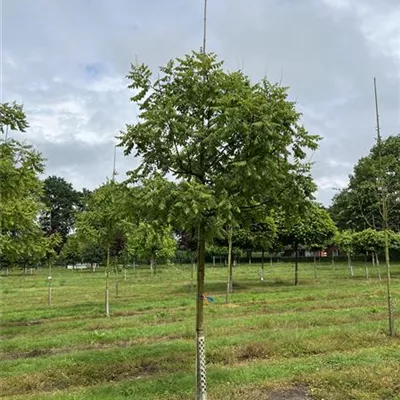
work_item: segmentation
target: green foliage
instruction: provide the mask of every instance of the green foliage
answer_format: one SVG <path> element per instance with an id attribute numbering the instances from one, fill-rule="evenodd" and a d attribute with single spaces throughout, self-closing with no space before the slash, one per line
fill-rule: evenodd
<path id="1" fill-rule="evenodd" d="M 320 248 L 334 237 L 337 231 L 337 229 L 328 212 L 315 203 L 310 203 L 303 213 L 295 215 L 286 215 L 278 212 L 276 216 L 278 227 L 278 239 L 282 244 L 296 247 L 299 245 L 304 245 L 309 247 Z"/>
<path id="2" fill-rule="evenodd" d="M 64 263 L 69 264 L 75 265 L 82 260 L 82 251 L 79 240 L 78 236 L 75 234 L 68 236 L 60 254 L 60 258 L 62 259 Z"/>
<path id="3" fill-rule="evenodd" d="M 385 242 L 385 235 L 383 231 L 377 231 L 373 229 L 369 228 L 359 232 L 354 233 L 353 236 L 354 245 L 357 251 L 361 253 L 374 252 L 379 254 L 384 252 Z M 392 231 L 388 231 L 389 239 L 389 248 L 395 250 L 400 249 L 400 235 Z"/>
<path id="4" fill-rule="evenodd" d="M 112 181 L 111 181 L 96 189 L 88 198 L 85 211 L 78 215 L 76 224 L 77 230 L 77 237 L 83 249 L 95 249 L 99 247 L 106 253 L 111 253 L 112 247 L 118 242 L 120 237 L 124 235 L 125 221 L 124 205 L 125 187 Z M 122 250 L 121 247 L 117 245 L 112 254 L 115 259 Z M 106 268 L 110 267 L 109 261 Z"/>
<path id="5" fill-rule="evenodd" d="M 136 226 L 132 226 L 127 234 L 128 252 L 138 258 L 138 259 L 151 261 L 155 262 L 155 260 L 160 258 L 170 260 L 175 254 L 176 246 L 176 242 L 172 235 L 172 230 L 171 226 L 157 226 L 148 222 L 142 221 Z"/>
<path id="6" fill-rule="evenodd" d="M 8 129 L 24 132 L 29 125 L 25 114 L 23 110 L 23 106 L 13 102 L 12 104 L 6 103 L 0 103 L 0 130 L 1 134 L 7 133 Z"/>
<path id="7" fill-rule="evenodd" d="M 380 163 L 378 146 L 376 145 L 372 148 L 369 155 L 360 159 L 355 167 L 347 187 L 334 197 L 332 205 L 330 209 L 332 216 L 340 229 L 349 229 L 361 231 L 367 228 L 383 229 L 381 207 L 382 186 L 385 185 L 387 192 L 388 214 L 389 228 L 399 233 L 400 229 L 400 134 L 391 136 L 382 141 L 382 164 Z"/>
<path id="8" fill-rule="evenodd" d="M 6 141 L 0 140 L 0 192 L 1 196 L 0 231 L 0 250 L 2 266 L 12 266 L 18 264 L 30 264 L 39 262 L 43 257 L 50 254 L 53 250 L 53 246 L 58 244 L 58 236 L 53 236 L 44 239 L 38 220 L 38 215 L 43 212 L 44 206 L 41 202 L 42 193 L 42 186 L 38 175 L 44 172 L 43 157 L 29 145 L 11 139 Z M 1 104 L 1 130 L 3 133 L 5 127 L 24 130 L 28 125 L 21 106 L 14 105 Z"/>
<path id="9" fill-rule="evenodd" d="M 334 242 L 339 246 L 340 249 L 348 254 L 353 254 L 354 250 L 354 236 L 353 232 L 349 231 L 341 231 L 336 234 Z"/>
<path id="10" fill-rule="evenodd" d="M 129 125 L 121 137 L 121 145 L 125 147 L 125 154 L 133 153 L 142 160 L 136 174 L 147 176 L 173 174 L 179 181 L 174 209 L 175 216 L 184 227 L 190 228 L 201 223 L 206 225 L 206 232 L 211 236 L 215 227 L 219 228 L 233 219 L 234 214 L 245 208 L 253 208 L 265 203 L 270 208 L 278 204 L 294 204 L 311 195 L 315 188 L 309 173 L 309 165 L 304 162 L 306 149 L 316 149 L 318 137 L 310 135 L 299 123 L 300 115 L 295 109 L 295 104 L 287 100 L 287 89 L 264 80 L 254 85 L 242 72 L 226 73 L 214 54 L 206 55 L 194 52 L 181 59 L 169 62 L 167 66 L 161 69 L 161 76 L 154 80 L 148 66 L 133 66 L 128 76 L 135 94 L 131 99 L 139 105 L 139 123 Z"/>
<path id="11" fill-rule="evenodd" d="M 57 232 L 61 235 L 62 241 L 65 242 L 67 237 L 74 225 L 75 219 L 75 214 L 80 200 L 78 194 L 73 188 L 71 184 L 67 182 L 62 178 L 54 176 L 50 176 L 44 180 L 44 192 L 42 200 L 46 207 L 45 213 L 41 216 L 40 221 L 43 229 L 47 235 Z"/>

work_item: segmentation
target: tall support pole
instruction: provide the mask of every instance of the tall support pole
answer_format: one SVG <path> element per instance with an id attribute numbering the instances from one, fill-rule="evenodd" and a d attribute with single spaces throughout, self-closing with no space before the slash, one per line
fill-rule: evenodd
<path id="1" fill-rule="evenodd" d="M 202 50 L 203 54 L 206 54 L 206 42 L 207 24 L 207 0 L 204 0 L 204 4 L 203 21 L 203 45 Z"/>
<path id="2" fill-rule="evenodd" d="M 198 230 L 198 258 L 196 304 L 196 400 L 207 400 L 206 379 L 206 357 L 204 329 L 204 316 L 203 312 L 204 302 L 205 260 L 205 221 L 203 220 L 199 223 Z M 204 56 L 206 53 L 206 36 L 207 14 L 207 0 L 204 0 L 203 36 L 203 41 L 202 52 Z M 204 173 L 204 159 L 202 145 L 201 144 L 200 159 L 199 157 L 201 173 Z M 203 115 L 203 127 L 205 124 L 205 118 Z M 204 71 L 204 82 L 206 79 L 206 74 Z"/>
<path id="3" fill-rule="evenodd" d="M 379 165 L 380 169 L 379 178 L 379 184 L 381 192 L 381 200 L 382 214 L 385 248 L 385 258 L 387 277 L 387 290 L 388 312 L 389 336 L 394 336 L 394 325 L 393 308 L 391 290 L 391 281 L 389 245 L 388 224 L 387 192 L 386 184 L 384 181 L 384 173 L 382 161 L 382 140 L 380 132 L 380 128 L 378 104 L 376 78 L 374 78 L 374 86 L 375 104 L 376 118 L 377 140 L 379 159 Z"/>

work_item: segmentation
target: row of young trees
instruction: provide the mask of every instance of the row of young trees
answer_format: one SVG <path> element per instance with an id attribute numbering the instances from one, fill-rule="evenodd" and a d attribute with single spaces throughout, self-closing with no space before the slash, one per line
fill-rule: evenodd
<path id="1" fill-rule="evenodd" d="M 133 65 L 128 77 L 133 94 L 132 99 L 139 109 L 138 122 L 127 126 L 118 139 L 127 156 L 133 154 L 141 162 L 124 183 L 116 183 L 114 178 L 91 193 L 78 194 L 55 177 L 49 178 L 45 191 L 38 177 L 43 171 L 43 158 L 32 148 L 7 137 L 1 141 L 0 179 L 1 185 L 1 230 L 0 247 L 2 260 L 10 265 L 25 258 L 31 261 L 46 258 L 49 263 L 57 252 L 67 260 L 72 257 L 93 261 L 105 260 L 106 269 L 105 292 L 107 316 L 109 312 L 108 304 L 109 276 L 112 271 L 118 276 L 119 267 L 135 257 L 148 260 L 153 272 L 159 258 L 171 258 L 175 253 L 177 235 L 197 259 L 196 330 L 198 398 L 205 398 L 205 346 L 203 312 L 205 288 L 205 246 L 226 244 L 228 251 L 228 294 L 232 287 L 232 252 L 235 246 L 260 250 L 263 254 L 282 246 L 291 246 L 297 256 L 299 246 L 320 250 L 335 237 L 338 231 L 327 210 L 315 203 L 313 196 L 316 187 L 310 173 L 310 165 L 306 160 L 307 151 L 317 149 L 319 137 L 308 133 L 302 125 L 294 102 L 288 100 L 287 88 L 264 80 L 255 84 L 241 72 L 226 72 L 214 54 L 192 52 L 184 57 L 168 63 L 155 78 L 147 65 Z M 26 129 L 28 125 L 21 106 L 4 104 L 1 109 L 1 131 Z M 340 244 L 345 249 L 344 237 L 348 237 L 349 255 L 356 247 L 358 234 L 343 233 Z M 341 207 L 333 205 L 331 211 L 335 221 L 345 221 Z M 396 184 L 391 170 L 384 176 Z M 298 284 L 298 265 L 296 256 L 295 283 Z M 387 154 L 387 165 L 392 164 L 393 155 Z M 359 226 L 346 224 L 345 228 L 358 230 Z M 374 189 L 382 190 L 381 179 Z M 352 195 L 358 183 L 348 191 Z"/>

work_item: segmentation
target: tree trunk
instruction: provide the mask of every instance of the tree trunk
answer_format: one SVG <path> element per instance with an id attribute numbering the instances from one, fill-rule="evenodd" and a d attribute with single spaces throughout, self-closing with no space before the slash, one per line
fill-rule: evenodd
<path id="1" fill-rule="evenodd" d="M 227 286 L 226 303 L 230 302 L 229 301 L 229 293 L 233 293 L 233 278 L 232 257 L 232 247 L 233 229 L 231 225 L 229 228 L 228 226 L 228 281 Z"/>
<path id="2" fill-rule="evenodd" d="M 369 279 L 369 272 L 368 263 L 365 263 L 365 271 L 366 279 Z"/>
<path id="3" fill-rule="evenodd" d="M 232 293 L 233 291 L 233 273 L 232 254 L 232 244 L 233 232 L 233 228 L 231 227 L 229 228 L 228 241 L 229 241 L 228 246 L 228 260 L 229 276 L 228 280 L 229 284 L 229 292 Z"/>
<path id="4" fill-rule="evenodd" d="M 371 254 L 372 265 L 375 267 L 376 263 L 375 262 L 375 252 L 372 251 Z"/>
<path id="5" fill-rule="evenodd" d="M 110 317 L 109 304 L 109 292 L 108 283 L 106 284 L 105 295 L 105 313 L 106 317 Z M 108 278 L 107 279 L 108 281 Z"/>
<path id="6" fill-rule="evenodd" d="M 206 399 L 206 369 L 205 348 L 204 325 L 203 311 L 204 301 L 203 295 L 204 293 L 205 265 L 205 224 L 203 221 L 199 224 L 198 233 L 198 257 L 197 280 L 196 316 L 196 379 L 197 399 L 202 400 Z"/>
<path id="7" fill-rule="evenodd" d="M 194 257 L 192 252 L 191 257 L 191 279 L 190 290 L 192 294 L 194 287 L 194 274 L 195 270 Z"/>
<path id="8" fill-rule="evenodd" d="M 127 268 L 124 268 L 124 279 L 126 282 L 127 278 Z"/>
<path id="9" fill-rule="evenodd" d="M 260 278 L 261 282 L 264 282 L 264 248 L 262 251 L 262 256 L 261 271 Z"/>
<path id="10" fill-rule="evenodd" d="M 352 263 L 351 256 L 350 252 L 347 252 L 348 267 L 350 274 L 350 275 L 352 278 L 354 274 L 353 273 L 353 268 Z"/>
<path id="11" fill-rule="evenodd" d="M 150 265 L 151 275 L 154 275 L 154 261 L 153 256 L 150 261 Z"/>
<path id="12" fill-rule="evenodd" d="M 214 268 L 216 264 L 215 261 L 215 256 L 213 256 L 213 266 Z"/>
<path id="13" fill-rule="evenodd" d="M 386 216 L 385 221 L 385 231 L 384 229 L 385 237 L 385 257 L 387 276 L 387 288 L 388 308 L 389 335 L 392 337 L 395 335 L 394 326 L 393 308 L 391 292 L 391 282 L 390 265 L 389 244 L 389 240 L 387 228 L 387 210 L 386 213 L 384 211 L 384 216 Z"/>
<path id="14" fill-rule="evenodd" d="M 381 281 L 381 274 L 380 265 L 378 253 L 375 253 L 376 266 L 378 270 L 378 273 L 379 281 Z"/>
<path id="15" fill-rule="evenodd" d="M 52 304 L 52 289 L 51 282 L 49 279 L 48 286 L 48 305 L 51 306 Z"/>
<path id="16" fill-rule="evenodd" d="M 49 257 L 48 259 L 49 272 L 48 281 L 48 305 L 51 306 L 52 304 L 52 267 Z"/>
<path id="17" fill-rule="evenodd" d="M 314 250 L 314 277 L 316 281 L 317 279 L 317 268 L 316 257 L 316 253 Z"/>
<path id="18" fill-rule="evenodd" d="M 110 316 L 109 307 L 109 294 L 108 279 L 109 275 L 110 257 L 110 245 L 108 245 L 107 252 L 106 272 L 105 287 L 105 314 L 108 318 Z"/>
<path id="19" fill-rule="evenodd" d="M 295 286 L 297 286 L 299 281 L 298 280 L 298 245 L 299 244 L 295 243 L 295 275 Z"/>

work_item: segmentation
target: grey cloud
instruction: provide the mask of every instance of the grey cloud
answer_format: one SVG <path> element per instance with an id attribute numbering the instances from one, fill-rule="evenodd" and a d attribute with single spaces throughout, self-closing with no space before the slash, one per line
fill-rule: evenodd
<path id="1" fill-rule="evenodd" d="M 160 1 L 119 0 L 112 2 L 100 0 L 47 1 L 3 0 L 3 97 L 5 101 L 15 100 L 24 102 L 28 115 L 34 123 L 29 134 L 48 159 L 48 172 L 63 174 L 77 185 L 93 187 L 103 182 L 112 163 L 114 137 L 124 125 L 135 121 L 136 115 L 124 78 L 137 54 L 139 61 L 149 64 L 154 71 L 168 60 L 200 48 L 202 37 L 202 1 L 190 2 L 186 0 Z M 324 136 L 319 149 L 313 156 L 313 174 L 319 184 L 318 199 L 328 205 L 335 188 L 345 182 L 355 162 L 369 151 L 374 142 L 375 128 L 372 79 L 376 75 L 378 81 L 382 132 L 384 136 L 400 132 L 400 57 L 395 45 L 396 37 L 388 31 L 400 10 L 398 0 L 358 0 L 260 1 L 226 0 L 208 1 L 208 50 L 217 52 L 230 70 L 241 68 L 256 81 L 265 75 L 271 80 L 290 86 L 290 99 L 297 99 L 304 123 L 310 132 Z M 137 164 L 133 157 L 124 158 L 118 153 L 120 180 L 125 170 Z M 98 75 L 88 77 L 84 66 L 101 65 Z M 68 104 L 72 110 L 60 110 L 61 104 Z"/>

